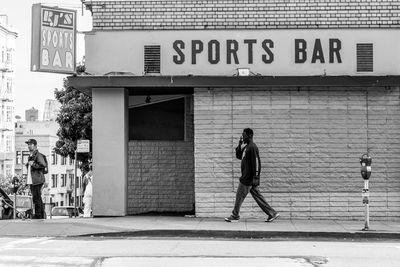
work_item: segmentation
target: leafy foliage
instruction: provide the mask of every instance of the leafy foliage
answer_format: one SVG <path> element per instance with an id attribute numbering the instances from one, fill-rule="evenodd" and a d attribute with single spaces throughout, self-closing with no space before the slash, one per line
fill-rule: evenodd
<path id="1" fill-rule="evenodd" d="M 69 86 L 67 80 L 64 80 L 64 88 L 60 90 L 55 89 L 55 97 L 61 104 L 60 111 L 55 121 L 60 125 L 57 135 L 59 139 L 56 143 L 55 152 L 63 156 L 68 156 L 73 159 L 75 158 L 75 152 L 77 145 L 77 140 L 83 139 L 90 140 L 90 144 L 92 144 L 92 101 L 91 97 Z M 91 153 L 78 153 L 78 160 L 82 161 L 81 169 L 85 172 L 88 162 L 91 158 Z"/>
<path id="2" fill-rule="evenodd" d="M 4 190 L 6 194 L 11 194 L 12 192 L 12 186 L 13 188 L 12 181 L 12 177 L 10 176 L 5 176 L 2 174 L 0 174 L 0 188 Z"/>

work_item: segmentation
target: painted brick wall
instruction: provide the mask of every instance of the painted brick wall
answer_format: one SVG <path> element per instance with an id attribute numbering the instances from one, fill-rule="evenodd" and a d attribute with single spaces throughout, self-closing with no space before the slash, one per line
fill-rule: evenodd
<path id="1" fill-rule="evenodd" d="M 362 204 L 361 193 L 364 184 L 360 174 L 359 157 L 367 151 L 367 144 L 373 157 L 372 174 L 370 182 L 371 200 L 370 207 L 372 219 L 383 220 L 399 218 L 400 214 L 400 103 L 400 88 L 329 88 L 274 88 L 262 90 L 240 89 L 195 89 L 195 168 L 196 214 L 201 217 L 215 216 L 220 217 L 229 215 L 233 207 L 240 169 L 240 161 L 235 159 L 233 150 L 244 127 L 252 127 L 255 132 L 255 143 L 259 146 L 263 168 L 262 173 L 261 190 L 269 203 L 286 218 L 326 218 L 363 219 L 364 208 Z M 264 216 L 250 195 L 243 204 L 241 215 L 245 217 L 260 217 Z"/>
<path id="2" fill-rule="evenodd" d="M 213 29 L 269 29 L 326 28 L 400 28 L 400 1 L 396 0 L 276 0 L 222 0 L 218 1 L 212 0 L 175 0 L 166 1 L 144 0 L 142 1 L 87 1 L 86 5 L 92 9 L 93 15 L 93 30 L 174 30 Z"/>
<path id="3" fill-rule="evenodd" d="M 135 140 L 129 141 L 128 154 L 128 215 L 150 212 L 191 212 L 194 208 L 194 170 L 193 117 L 192 102 L 194 98 L 186 97 L 186 114 L 185 120 L 186 128 L 186 141 L 141 141 Z"/>

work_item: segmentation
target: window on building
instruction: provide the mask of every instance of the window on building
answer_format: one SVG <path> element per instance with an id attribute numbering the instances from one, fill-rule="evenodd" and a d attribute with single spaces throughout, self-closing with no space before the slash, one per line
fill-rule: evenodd
<path id="1" fill-rule="evenodd" d="M 185 110 L 185 102 L 184 98 L 178 99 L 136 107 L 129 109 L 129 140 L 184 140 Z"/>
<path id="2" fill-rule="evenodd" d="M 7 64 L 12 64 L 12 54 L 9 52 L 7 52 Z"/>
<path id="3" fill-rule="evenodd" d="M 66 165 L 67 162 L 67 158 L 63 156 L 61 156 L 61 165 Z"/>
<path id="4" fill-rule="evenodd" d="M 7 93 L 11 94 L 12 93 L 12 89 L 13 85 L 12 87 L 13 83 L 12 85 L 12 80 L 13 79 L 9 78 L 7 80 Z"/>
<path id="5" fill-rule="evenodd" d="M 26 164 L 28 162 L 28 158 L 30 154 L 30 152 L 28 151 L 23 151 L 22 154 L 22 164 Z"/>
<path id="6" fill-rule="evenodd" d="M 67 174 L 61 174 L 61 187 L 66 187 L 67 181 Z"/>
<path id="7" fill-rule="evenodd" d="M 70 187 L 73 188 L 73 183 L 74 179 L 73 181 L 74 177 L 74 174 L 69 174 Z"/>
<path id="8" fill-rule="evenodd" d="M 14 149 L 12 149 L 13 147 L 12 142 L 12 138 L 14 137 L 10 136 L 6 136 L 6 152 L 10 152 Z"/>
<path id="9" fill-rule="evenodd" d="M 57 165 L 57 155 L 53 150 L 51 154 L 52 161 L 52 165 Z"/>
<path id="10" fill-rule="evenodd" d="M 71 158 L 69 158 L 69 165 L 73 165 L 74 164 L 74 160 Z"/>
<path id="11" fill-rule="evenodd" d="M 6 120 L 7 122 L 11 122 L 12 120 L 13 107 L 9 106 L 7 106 L 6 116 Z"/>
<path id="12" fill-rule="evenodd" d="M 17 165 L 22 164 L 22 155 L 21 151 L 16 151 L 16 163 Z"/>
<path id="13" fill-rule="evenodd" d="M 52 174 L 52 179 L 51 177 L 52 181 L 52 188 L 57 188 L 57 186 L 58 174 Z"/>
<path id="14" fill-rule="evenodd" d="M 6 164 L 6 176 L 12 176 L 12 165 L 8 164 Z"/>

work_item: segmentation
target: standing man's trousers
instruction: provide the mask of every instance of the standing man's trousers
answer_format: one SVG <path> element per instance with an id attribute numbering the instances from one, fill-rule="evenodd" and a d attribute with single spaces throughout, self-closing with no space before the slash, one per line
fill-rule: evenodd
<path id="1" fill-rule="evenodd" d="M 30 189 L 31 191 L 34 209 L 34 218 L 37 219 L 44 219 L 44 212 L 43 203 L 41 195 L 41 189 L 43 185 L 44 184 L 39 184 L 35 185 L 30 185 Z"/>

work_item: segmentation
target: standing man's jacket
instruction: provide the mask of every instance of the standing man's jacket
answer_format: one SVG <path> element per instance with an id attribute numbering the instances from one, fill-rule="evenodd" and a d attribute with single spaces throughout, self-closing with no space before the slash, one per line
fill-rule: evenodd
<path id="1" fill-rule="evenodd" d="M 44 159 L 42 154 L 36 150 L 28 157 L 28 161 L 34 161 L 34 162 L 31 167 L 31 171 L 32 183 L 33 185 L 42 184 L 45 182 L 45 177 L 43 171 L 46 166 L 46 163 Z M 28 162 L 26 165 L 27 169 L 28 167 Z"/>
<path id="2" fill-rule="evenodd" d="M 241 172 L 242 174 L 239 180 L 243 184 L 247 186 L 255 185 L 259 185 L 259 178 L 261 167 L 259 156 L 259 151 L 257 146 L 252 142 L 241 148 L 240 144 L 236 149 L 236 157 L 241 160 Z M 258 162 L 258 170 L 257 167 L 257 160 Z M 256 184 L 253 183 L 257 180 Z"/>

